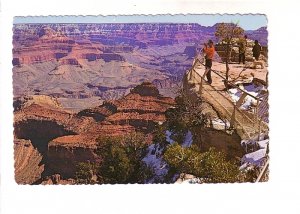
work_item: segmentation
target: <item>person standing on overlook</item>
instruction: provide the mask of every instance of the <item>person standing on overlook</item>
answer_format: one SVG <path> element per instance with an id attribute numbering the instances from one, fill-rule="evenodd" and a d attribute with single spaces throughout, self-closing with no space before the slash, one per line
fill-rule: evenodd
<path id="1" fill-rule="evenodd" d="M 245 35 L 243 39 L 242 37 L 239 42 L 239 65 L 242 61 L 243 64 L 245 64 L 245 55 L 247 43 L 247 35 Z"/>
<path id="2" fill-rule="evenodd" d="M 261 50 L 261 46 L 259 45 L 258 40 L 255 40 L 255 43 L 252 50 L 253 54 L 253 57 L 256 59 L 254 60 L 259 60 L 259 58 Z"/>
<path id="3" fill-rule="evenodd" d="M 207 81 L 210 85 L 212 82 L 211 73 L 212 61 L 215 51 L 215 49 L 212 40 L 209 40 L 207 45 L 205 42 L 204 47 L 203 49 L 202 49 L 205 55 L 205 68 L 206 66 L 205 72 L 207 80 Z"/>

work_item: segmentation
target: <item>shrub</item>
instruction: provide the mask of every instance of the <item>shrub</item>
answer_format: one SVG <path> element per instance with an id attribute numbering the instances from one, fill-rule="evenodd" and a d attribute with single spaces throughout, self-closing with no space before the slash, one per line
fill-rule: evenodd
<path id="1" fill-rule="evenodd" d="M 206 183 L 212 183 L 225 182 L 223 183 L 232 182 L 238 182 L 238 173 L 239 175 L 238 165 L 230 161 L 227 161 L 224 153 L 216 151 L 214 148 L 210 148 L 208 152 L 200 152 L 196 146 L 192 146 L 188 148 L 184 148 L 176 143 L 169 146 L 164 154 L 164 159 L 169 165 L 172 168 L 179 173 L 187 173 L 192 174 L 198 177 L 203 179 Z"/>
<path id="2" fill-rule="evenodd" d="M 76 168 L 75 179 L 77 184 L 90 184 L 96 182 L 92 180 L 92 179 L 95 174 L 98 167 L 97 164 L 89 162 L 81 162 L 77 164 Z"/>
<path id="3" fill-rule="evenodd" d="M 166 117 L 168 125 L 169 130 L 174 133 L 174 140 L 178 142 L 182 142 L 188 130 L 190 130 L 195 127 L 199 127 L 201 129 L 206 126 L 208 118 L 203 112 L 202 106 L 202 102 L 201 98 L 197 97 L 193 98 L 189 97 L 189 95 L 182 92 L 180 92 L 179 96 L 175 100 L 175 104 L 176 102 L 175 108 L 169 109 L 166 113 Z"/>
<path id="4" fill-rule="evenodd" d="M 152 170 L 148 168 L 142 160 L 147 152 L 147 145 L 145 142 L 145 136 L 140 133 L 135 133 L 121 137 L 107 137 L 98 139 L 99 147 L 97 153 L 102 157 L 102 161 L 97 171 L 98 178 L 100 183 L 108 183 L 112 184 L 119 183 L 143 183 L 148 177 L 152 176 Z"/>

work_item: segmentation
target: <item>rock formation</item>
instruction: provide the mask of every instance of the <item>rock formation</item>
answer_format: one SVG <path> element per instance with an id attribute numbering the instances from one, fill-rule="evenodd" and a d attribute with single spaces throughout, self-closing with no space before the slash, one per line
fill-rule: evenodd
<path id="1" fill-rule="evenodd" d="M 15 145 L 15 159 L 16 181 L 23 184 L 28 183 L 60 183 L 55 179 L 50 178 L 52 175 L 59 174 L 62 180 L 66 180 L 70 178 L 74 178 L 75 169 L 78 162 L 91 161 L 96 162 L 102 160 L 96 152 L 98 144 L 96 139 L 101 136 L 116 136 L 125 135 L 131 132 L 142 132 L 149 136 L 150 143 L 152 130 L 158 122 L 165 122 L 165 117 L 164 112 L 174 104 L 173 98 L 164 97 L 159 94 L 157 88 L 149 82 L 145 82 L 132 89 L 131 92 L 121 99 L 108 101 L 97 107 L 83 110 L 75 114 L 65 111 L 51 99 L 45 96 L 30 98 L 25 101 L 16 109 L 14 123 L 15 130 L 14 133 L 16 138 Z"/>
<path id="2" fill-rule="evenodd" d="M 142 23 L 140 24 L 15 24 L 13 30 L 13 58 L 14 120 L 15 179 L 18 184 L 59 184 L 74 183 L 74 175 L 76 166 L 79 162 L 86 161 L 98 162 L 102 159 L 96 152 L 98 144 L 97 140 L 98 136 L 121 136 L 133 132 L 143 132 L 147 137 L 146 143 L 151 143 L 152 131 L 157 124 L 165 121 L 164 112 L 174 105 L 174 99 L 165 96 L 174 97 L 174 93 L 169 92 L 180 82 L 185 71 L 190 68 L 196 51 L 196 46 L 214 38 L 215 26 L 205 27 L 198 24 L 160 24 Z M 251 31 L 250 39 L 265 38 L 265 30 L 261 28 L 259 32 Z M 64 108 L 65 103 L 74 105 L 78 108 Z M 91 99 L 98 104 L 90 105 Z M 212 133 L 207 133 L 207 138 L 211 138 Z"/>
<path id="3" fill-rule="evenodd" d="M 18 184 L 31 184 L 35 182 L 40 179 L 41 179 L 42 172 L 44 171 L 44 165 L 42 161 L 43 156 L 38 151 L 36 148 L 34 148 L 30 140 L 19 139 L 15 139 L 14 141 L 15 161 L 14 168 L 15 166 L 15 179 Z"/>
<path id="4" fill-rule="evenodd" d="M 157 85 L 160 93 L 166 96 L 175 96 L 171 89 L 176 86 L 181 79 L 183 74 L 191 65 L 196 52 L 196 46 L 205 42 L 209 39 L 214 39 L 215 26 L 207 27 L 191 23 L 184 24 L 152 23 L 120 24 L 56 24 L 15 24 L 13 30 L 13 66 L 14 93 L 16 97 L 28 95 L 41 94 L 69 99 L 81 99 L 98 97 L 102 100 L 119 99 L 127 93 L 129 89 L 147 80 Z M 263 28 L 256 31 L 249 31 L 249 38 L 262 40 L 266 38 L 267 32 Z M 88 101 L 86 105 L 79 109 L 89 108 Z"/>

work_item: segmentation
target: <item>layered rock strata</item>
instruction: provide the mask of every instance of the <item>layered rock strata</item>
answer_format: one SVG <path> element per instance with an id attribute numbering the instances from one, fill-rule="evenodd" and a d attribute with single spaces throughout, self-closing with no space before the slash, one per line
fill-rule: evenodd
<path id="1" fill-rule="evenodd" d="M 42 182 L 45 177 L 58 174 L 64 179 L 74 178 L 77 163 L 88 161 L 97 162 L 101 161 L 101 157 L 96 152 L 98 144 L 97 138 L 105 136 L 119 136 L 126 135 L 133 132 L 143 132 L 146 136 L 146 143 L 151 143 L 151 134 L 156 124 L 165 121 L 164 112 L 169 108 L 175 104 L 172 98 L 164 97 L 159 94 L 157 88 L 149 82 L 146 82 L 134 88 L 133 88 L 129 94 L 118 100 L 108 101 L 97 107 L 81 111 L 75 114 L 65 111 L 58 105 L 54 105 L 53 98 L 48 98 L 45 96 L 41 99 L 35 98 L 36 102 L 30 99 L 31 103 L 23 103 L 19 109 L 15 112 L 14 125 L 15 129 L 14 133 L 16 138 L 15 149 L 15 158 L 16 162 L 15 166 L 17 183 L 35 183 Z M 28 151 L 31 155 L 30 157 L 24 153 Z M 34 169 L 36 173 L 29 173 Z"/>

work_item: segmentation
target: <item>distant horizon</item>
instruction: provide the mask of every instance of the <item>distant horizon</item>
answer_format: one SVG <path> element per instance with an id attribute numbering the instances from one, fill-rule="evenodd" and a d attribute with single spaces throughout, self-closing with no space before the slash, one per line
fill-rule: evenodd
<path id="1" fill-rule="evenodd" d="M 44 16 L 40 16 L 14 17 L 14 24 L 135 24 L 150 23 L 173 24 L 198 24 L 202 26 L 209 27 L 222 22 L 228 23 L 232 22 L 237 23 L 245 30 L 256 30 L 262 27 L 267 27 L 267 17 L 262 14 L 258 14 L 254 15 L 250 14 L 241 15 L 241 14 L 232 15 L 226 14 L 222 15 L 218 14 L 214 15 L 205 15 L 207 14 L 194 15 L 190 14 L 186 15 L 168 15 L 128 15 L 112 16 L 114 15 L 106 16 Z"/>

